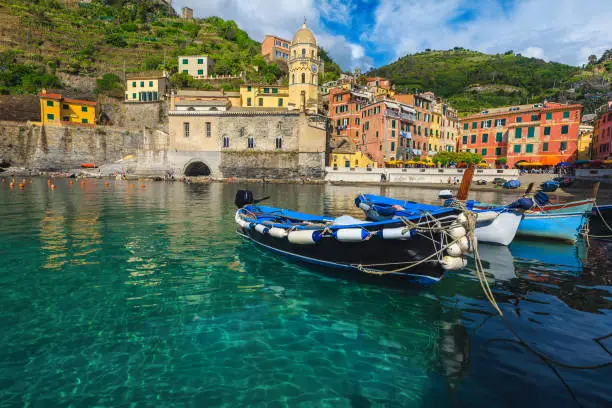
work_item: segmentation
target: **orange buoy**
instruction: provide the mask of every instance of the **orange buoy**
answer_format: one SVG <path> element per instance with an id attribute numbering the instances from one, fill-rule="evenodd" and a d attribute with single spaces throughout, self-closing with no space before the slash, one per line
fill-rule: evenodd
<path id="1" fill-rule="evenodd" d="M 145 184 L 142 184 L 141 187 L 142 188 L 144 189 L 145 188 Z"/>
<path id="2" fill-rule="evenodd" d="M 26 179 L 24 179 L 26 178 L 22 179 L 22 183 L 25 184 L 26 183 Z"/>
<path id="3" fill-rule="evenodd" d="M 25 185 L 24 183 L 20 183 L 19 186 L 20 189 L 22 189 L 26 186 Z"/>
<path id="4" fill-rule="evenodd" d="M 71 179 L 69 182 L 69 185 L 73 185 L 73 181 Z"/>
<path id="5" fill-rule="evenodd" d="M 14 184 L 12 181 L 9 185 L 10 189 L 13 189 L 14 185 Z"/>
<path id="6" fill-rule="evenodd" d="M 85 181 L 82 181 L 81 184 L 81 186 L 85 186 Z"/>
<path id="7" fill-rule="evenodd" d="M 53 184 L 51 184 L 50 187 L 53 191 L 55 189 L 55 185 Z"/>
<path id="8" fill-rule="evenodd" d="M 32 184 L 33 182 L 32 178 L 31 180 L 30 178 L 29 183 Z"/>

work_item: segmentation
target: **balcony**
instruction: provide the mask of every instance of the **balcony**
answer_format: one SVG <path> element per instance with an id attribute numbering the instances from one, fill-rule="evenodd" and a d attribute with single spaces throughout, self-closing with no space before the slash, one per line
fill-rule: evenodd
<path id="1" fill-rule="evenodd" d="M 384 116 L 390 118 L 411 121 L 411 122 L 415 120 L 415 115 L 405 113 L 401 112 L 399 113 L 388 110 L 386 110 Z"/>

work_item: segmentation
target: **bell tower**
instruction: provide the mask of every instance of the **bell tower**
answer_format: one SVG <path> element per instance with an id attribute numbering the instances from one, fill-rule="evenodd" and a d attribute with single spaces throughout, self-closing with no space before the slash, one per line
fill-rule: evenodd
<path id="1" fill-rule="evenodd" d="M 317 43 L 314 36 L 304 23 L 296 33 L 291 43 L 290 50 L 290 55 L 288 60 L 289 76 L 289 99 L 288 108 L 291 110 L 305 110 L 311 113 L 316 113 L 318 108 L 318 75 L 321 68 L 321 61 L 319 56 Z"/>

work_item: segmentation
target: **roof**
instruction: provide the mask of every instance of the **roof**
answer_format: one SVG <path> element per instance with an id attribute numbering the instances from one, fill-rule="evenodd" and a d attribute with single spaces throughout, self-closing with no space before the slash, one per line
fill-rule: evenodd
<path id="1" fill-rule="evenodd" d="M 97 103 L 93 101 L 89 101 L 77 99 L 63 98 L 62 101 L 64 102 L 77 104 L 84 105 L 92 106 L 96 106 Z"/>
<path id="2" fill-rule="evenodd" d="M 493 116 L 501 114 L 511 114 L 519 112 L 523 113 L 534 112 L 542 110 L 549 111 L 563 109 L 582 108 L 582 105 L 578 104 L 571 104 L 549 103 L 545 102 L 541 104 L 533 104 L 508 106 L 497 108 L 490 108 L 485 110 L 480 113 L 467 116 L 461 119 L 462 121 Z"/>
<path id="3" fill-rule="evenodd" d="M 331 153 L 340 154 L 352 154 L 357 152 L 357 147 L 352 141 L 347 138 L 337 138 L 331 142 Z"/>
<path id="4" fill-rule="evenodd" d="M 586 114 L 582 116 L 582 122 L 588 122 L 593 121 L 596 117 L 598 115 L 594 114 Z"/>
<path id="5" fill-rule="evenodd" d="M 62 90 L 61 93 L 58 91 L 54 91 L 48 92 L 44 90 L 37 95 L 40 97 L 46 99 L 50 99 L 72 103 L 85 105 L 92 106 L 96 106 L 95 98 L 89 94 L 84 94 L 66 90 Z"/>
<path id="6" fill-rule="evenodd" d="M 273 35 L 267 35 L 264 37 L 270 37 L 283 41 L 287 43 L 290 43 L 290 41 L 285 39 L 284 38 Z"/>
<path id="7" fill-rule="evenodd" d="M 196 100 L 194 101 L 182 101 L 176 102 L 176 106 L 226 106 L 229 102 L 226 100 Z"/>
<path id="8" fill-rule="evenodd" d="M 134 73 L 128 74 L 126 75 L 126 79 L 156 79 L 165 78 L 164 74 L 163 72 L 153 71 L 150 71 L 146 72 Z"/>
<path id="9" fill-rule="evenodd" d="M 304 23 L 301 28 L 297 31 L 293 38 L 292 43 L 293 44 L 307 43 L 316 45 L 317 43 L 315 38 L 312 32 L 307 28 L 306 23 Z"/>
<path id="10" fill-rule="evenodd" d="M 184 90 L 178 90 L 175 95 L 175 96 L 179 96 L 210 97 L 222 97 L 227 96 L 221 91 L 216 91 L 218 90 L 213 91 L 205 90 L 191 90 L 188 89 Z"/>

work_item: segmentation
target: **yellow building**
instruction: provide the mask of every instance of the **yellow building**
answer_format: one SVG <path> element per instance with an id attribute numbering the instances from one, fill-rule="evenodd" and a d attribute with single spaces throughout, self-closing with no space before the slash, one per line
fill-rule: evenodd
<path id="1" fill-rule="evenodd" d="M 252 85 L 240 85 L 240 107 L 273 108 L 286 108 L 289 100 L 289 89 L 285 86 L 259 85 L 250 84 Z"/>
<path id="2" fill-rule="evenodd" d="M 577 145 L 577 160 L 591 160 L 591 153 L 593 133 L 593 126 L 580 124 L 579 129 L 579 133 Z"/>
<path id="3" fill-rule="evenodd" d="M 288 60 L 289 76 L 289 99 L 288 108 L 292 110 L 298 109 L 299 110 L 305 109 L 311 112 L 316 113 L 318 109 L 318 75 L 322 65 L 318 53 L 318 46 L 314 36 L 304 23 L 301 28 L 297 31 L 291 43 L 290 50 L 290 55 Z"/>
<path id="4" fill-rule="evenodd" d="M 441 143 L 441 128 L 442 108 L 442 104 L 434 102 L 433 105 L 432 117 L 430 125 L 430 133 L 428 137 L 428 150 L 435 153 L 443 150 Z"/>
<path id="5" fill-rule="evenodd" d="M 357 150 L 357 148 L 351 140 L 347 138 L 339 138 L 332 142 L 332 149 L 330 155 L 330 165 L 334 168 L 378 168 L 377 162 L 374 161 L 362 152 Z"/>
<path id="6" fill-rule="evenodd" d="M 40 94 L 39 92 L 41 111 L 41 122 L 46 125 L 58 125 L 56 126 L 76 124 L 90 126 L 95 126 L 96 110 L 96 102 L 76 99 L 64 98 L 61 94 L 55 93 L 48 93 L 44 88 Z"/>
<path id="7" fill-rule="evenodd" d="M 167 91 L 168 87 L 168 78 L 163 74 L 159 74 L 153 73 L 149 74 L 145 73 L 139 74 L 128 74 L 127 76 L 125 88 L 125 102 L 156 102 L 163 98 Z"/>

